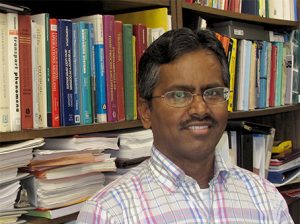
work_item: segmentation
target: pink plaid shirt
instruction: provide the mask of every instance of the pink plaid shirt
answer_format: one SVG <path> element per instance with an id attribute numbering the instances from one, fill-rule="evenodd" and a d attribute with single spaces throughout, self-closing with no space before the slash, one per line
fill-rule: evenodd
<path id="1" fill-rule="evenodd" d="M 223 223 L 276 223 L 281 224 L 293 222 L 289 214 L 287 204 L 281 195 L 271 183 L 248 171 L 224 162 L 219 154 L 216 152 L 215 169 L 214 178 L 209 182 L 209 202 L 204 202 L 208 197 L 204 197 L 203 192 L 195 180 L 187 175 L 178 167 L 157 150 L 153 146 L 152 153 L 152 157 L 119 179 L 103 188 L 89 200 L 85 204 L 80 211 L 77 222 L 78 224 L 85 223 L 109 223 L 113 224 L 122 223 L 130 224 L 145 223 L 149 224 L 192 223 Z"/>

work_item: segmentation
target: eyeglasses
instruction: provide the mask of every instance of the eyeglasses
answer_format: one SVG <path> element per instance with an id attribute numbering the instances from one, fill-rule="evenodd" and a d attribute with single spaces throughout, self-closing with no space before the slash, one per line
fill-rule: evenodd
<path id="1" fill-rule="evenodd" d="M 163 98 L 167 104 L 168 106 L 179 108 L 188 106 L 193 100 L 194 96 L 198 96 L 197 95 L 201 96 L 202 95 L 204 101 L 208 104 L 216 104 L 223 103 L 227 101 L 229 97 L 229 89 L 225 87 L 216 87 L 214 88 L 206 89 L 202 94 L 198 94 L 180 90 L 170 91 L 160 96 L 153 96 L 152 99 L 155 98 Z"/>

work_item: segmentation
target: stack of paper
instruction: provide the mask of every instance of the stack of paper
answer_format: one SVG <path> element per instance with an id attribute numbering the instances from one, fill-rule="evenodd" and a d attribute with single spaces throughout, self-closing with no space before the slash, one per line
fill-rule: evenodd
<path id="1" fill-rule="evenodd" d="M 297 180 L 299 181 L 300 173 L 300 152 L 296 151 L 290 151 L 281 156 L 279 154 L 276 156 L 272 155 L 272 157 L 269 168 L 268 176 L 268 180 L 269 180 L 277 186 L 277 187 L 289 184 L 292 182 L 294 183 L 296 179 Z"/>
<path id="2" fill-rule="evenodd" d="M 126 159 L 131 159 L 150 156 L 151 148 L 151 147 L 153 143 L 153 135 L 151 130 L 149 129 L 144 129 L 140 130 L 137 130 L 126 133 L 123 133 L 119 135 L 119 145 L 120 149 L 118 153 L 118 158 Z"/>
<path id="3" fill-rule="evenodd" d="M 33 156 L 32 154 L 33 148 L 39 147 L 44 144 L 44 139 L 41 138 L 37 139 L 19 142 L 7 143 L 2 143 L 0 149 L 0 158 L 1 156 L 0 165 L 0 223 L 23 223 L 24 221 L 18 219 L 22 214 L 27 212 L 26 211 L 14 208 L 17 206 L 16 200 L 20 190 L 21 189 L 20 180 L 24 178 L 30 174 L 26 173 L 21 173 L 18 169 L 28 165 L 31 160 Z M 23 205 L 27 208 L 28 202 Z M 17 204 L 21 206 L 21 204 Z"/>
<path id="4" fill-rule="evenodd" d="M 55 218 L 58 216 L 62 216 L 79 211 L 80 207 L 80 203 L 86 200 L 104 186 L 105 178 L 103 172 L 114 172 L 116 169 L 115 162 L 115 158 L 111 158 L 110 155 L 105 153 L 105 149 L 109 148 L 114 150 L 118 149 L 118 138 L 111 138 L 74 136 L 69 138 L 61 138 L 45 139 L 45 145 L 39 149 L 33 151 L 34 157 L 28 166 L 28 171 L 34 175 L 34 178 L 29 178 L 24 181 L 24 187 L 28 190 L 30 203 L 35 206 L 37 210 L 29 212 L 29 215 L 41 216 L 49 218 Z"/>

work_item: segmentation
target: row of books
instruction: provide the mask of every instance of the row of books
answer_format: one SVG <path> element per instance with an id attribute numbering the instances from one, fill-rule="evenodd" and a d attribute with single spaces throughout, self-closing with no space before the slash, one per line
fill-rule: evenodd
<path id="1" fill-rule="evenodd" d="M 297 5 L 297 0 L 186 0 L 186 2 L 198 4 L 205 6 L 214 8 L 233 12 L 240 13 L 252 14 L 258 16 L 283 20 L 287 20 L 296 21 L 298 20 Z"/>
<path id="2" fill-rule="evenodd" d="M 222 26 L 215 26 L 212 28 L 223 33 L 215 33 L 222 43 L 228 58 L 230 74 L 230 95 L 228 109 L 230 111 L 247 111 L 251 110 L 299 103 L 299 74 L 298 70 L 299 64 L 299 49 L 298 44 L 300 35 L 298 30 L 292 31 L 289 35 L 283 34 L 278 38 L 268 42 L 269 36 L 267 31 L 266 38 L 259 36 L 259 29 L 256 36 L 251 36 L 251 32 L 246 31 L 250 34 L 239 38 L 233 37 L 232 33 L 227 28 L 223 29 L 218 29 Z M 230 21 L 223 23 L 224 27 L 229 27 L 238 23 Z M 242 31 L 246 30 L 245 26 Z M 246 29 L 251 30 L 251 27 Z"/>
<path id="3" fill-rule="evenodd" d="M 170 18 L 167 13 L 167 8 L 156 9 L 117 15 L 93 15 L 77 18 L 71 20 L 67 19 L 50 18 L 49 13 L 42 13 L 34 15 L 25 15 L 14 13 L 0 13 L 0 30 L 2 38 L 0 44 L 0 62 L 1 66 L 0 89 L 3 95 L 0 100 L 0 131 L 4 132 L 25 129 L 66 126 L 68 125 L 110 122 L 125 120 L 133 120 L 137 118 L 136 104 L 137 100 L 136 93 L 137 68 L 140 57 L 147 46 L 170 27 Z"/>

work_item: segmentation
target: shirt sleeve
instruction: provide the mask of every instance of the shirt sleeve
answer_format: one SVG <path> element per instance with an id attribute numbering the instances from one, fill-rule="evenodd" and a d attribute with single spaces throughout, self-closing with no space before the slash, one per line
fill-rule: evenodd
<path id="1" fill-rule="evenodd" d="M 77 218 L 76 224 L 116 224 L 119 222 L 114 221 L 112 216 L 111 216 L 107 210 L 103 209 L 100 205 L 93 201 L 87 201 L 82 207 Z"/>

